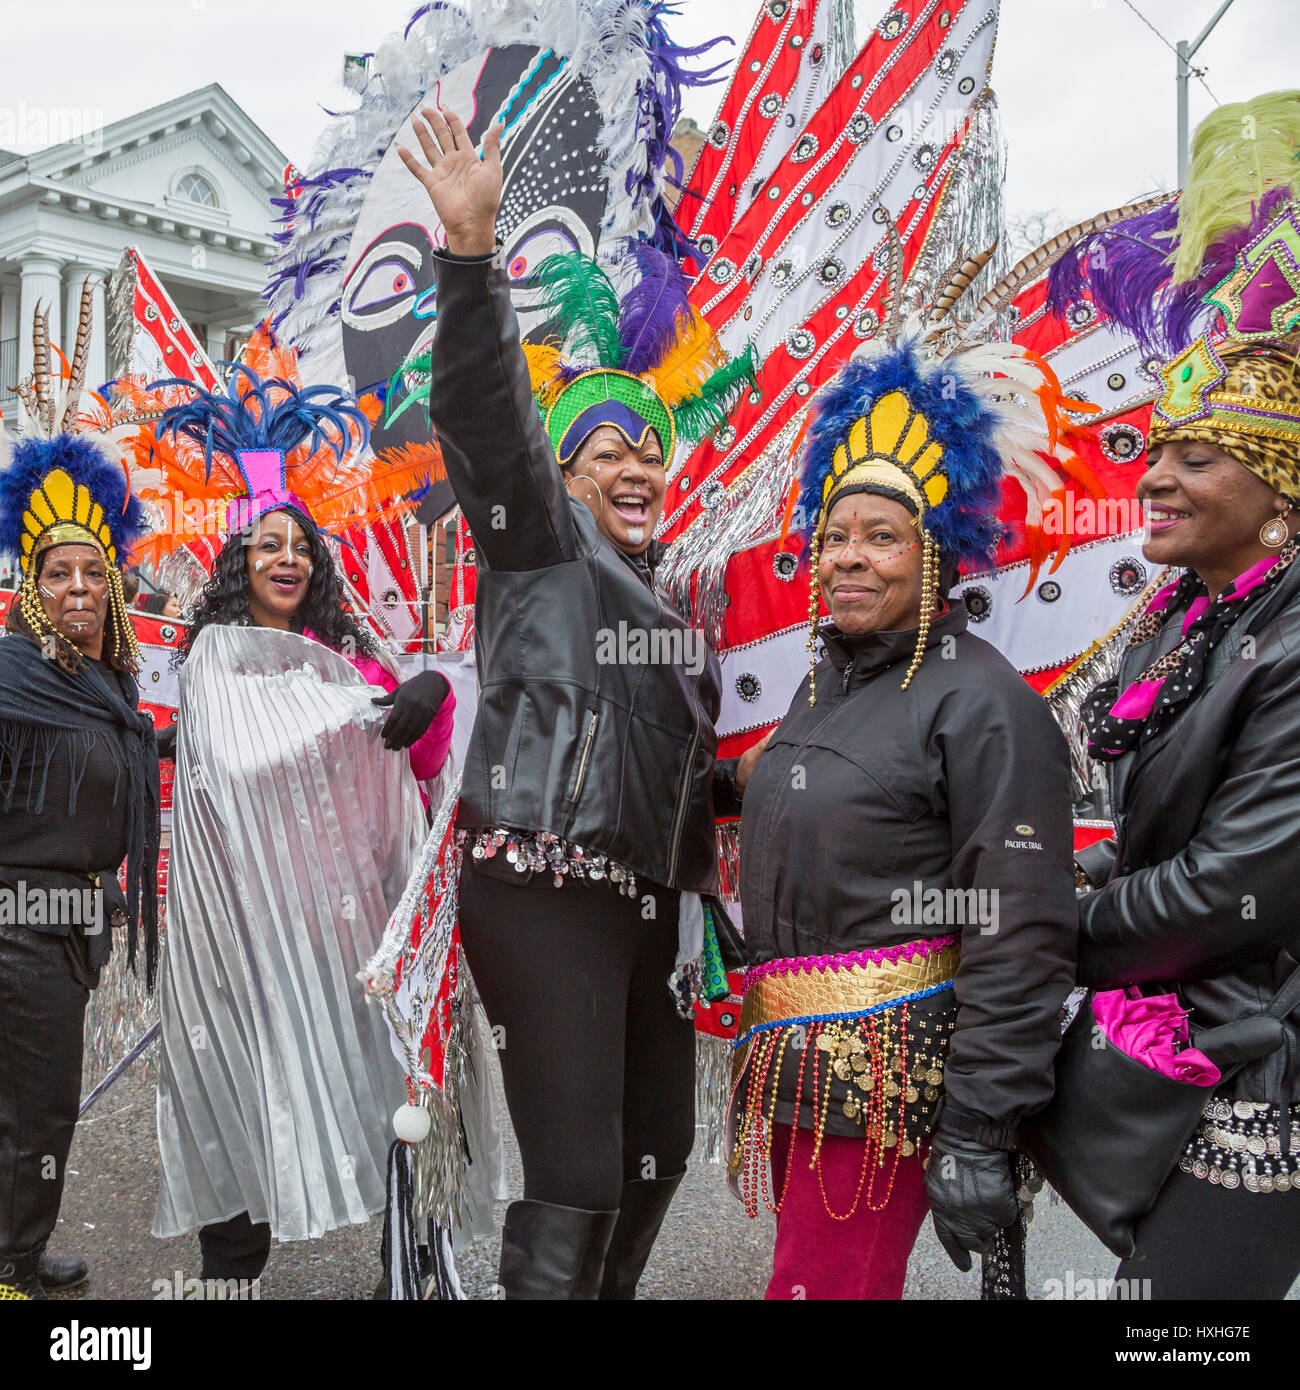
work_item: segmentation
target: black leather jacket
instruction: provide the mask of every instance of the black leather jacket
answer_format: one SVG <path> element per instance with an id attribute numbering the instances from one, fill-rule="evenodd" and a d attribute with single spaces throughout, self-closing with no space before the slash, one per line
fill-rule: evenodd
<path id="1" fill-rule="evenodd" d="M 476 654 L 481 693 L 463 776 L 459 820 L 463 825 L 549 831 L 588 850 L 601 851 L 656 884 L 688 891 L 711 892 L 717 881 L 713 779 L 721 671 L 701 632 L 686 625 L 655 586 L 649 568 L 630 559 L 599 532 L 589 508 L 568 496 L 531 391 L 506 275 L 496 257 L 477 260 L 435 255 L 439 325 L 432 347 L 429 407 L 452 487 L 473 535 L 477 559 Z M 636 633 L 646 641 L 644 659 L 637 660 Z"/>
<path id="2" fill-rule="evenodd" d="M 1016 1121 L 1050 1099 L 1060 1031 L 1059 1010 L 1072 985 L 1077 922 L 1072 878 L 1067 745 L 1046 705 L 994 648 L 966 631 L 966 609 L 959 604 L 931 625 L 928 651 L 906 692 L 899 687 L 914 650 L 916 631 L 825 636 L 828 659 L 816 668 L 816 706 L 809 706 L 806 678 L 752 774 L 744 800 L 741 865 L 745 942 L 754 961 L 871 949 L 960 932 L 961 956 L 956 982 L 958 1013 L 945 1075 L 948 1105 L 977 1122 L 970 1132 L 995 1147 L 1007 1144 Z M 916 912 L 917 886 L 925 890 L 973 890 L 987 911 L 954 926 Z"/>
<path id="3" fill-rule="evenodd" d="M 1200 691 L 1158 735 L 1108 766 L 1116 827 L 1111 879 L 1081 901 L 1080 981 L 1102 989 L 1134 984 L 1175 985 L 1191 1013 L 1192 1029 L 1208 1028 L 1262 1012 L 1300 958 L 1300 917 L 1296 903 L 1296 873 L 1300 852 L 1300 565 L 1292 565 L 1274 592 L 1249 609 L 1210 655 Z M 1286 1025 L 1288 1047 L 1242 1069 L 1222 1092 L 1233 1099 L 1300 1100 L 1300 1026 L 1294 1014 Z M 1158 636 L 1123 654 L 1119 690 L 1179 639 L 1184 612 L 1172 613 Z M 1097 848 L 1086 865 L 1092 877 L 1107 848 Z"/>

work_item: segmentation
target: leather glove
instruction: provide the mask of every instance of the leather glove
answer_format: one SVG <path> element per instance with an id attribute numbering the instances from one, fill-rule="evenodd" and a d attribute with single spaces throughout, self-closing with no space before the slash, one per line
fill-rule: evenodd
<path id="1" fill-rule="evenodd" d="M 926 1175 L 926 1187 L 939 1240 L 957 1268 L 964 1272 L 971 1270 L 971 1253 L 988 1253 L 998 1232 L 1015 1223 L 1019 1209 L 1007 1151 L 939 1132 L 932 1140 Z"/>
<path id="2" fill-rule="evenodd" d="M 174 723 L 156 731 L 157 750 L 159 761 L 175 759 L 178 726 Z"/>
<path id="3" fill-rule="evenodd" d="M 449 681 L 436 671 L 423 671 L 403 682 L 395 690 L 373 700 L 377 706 L 392 708 L 381 729 L 385 747 L 391 751 L 400 751 L 411 747 L 426 732 L 450 691 Z"/>

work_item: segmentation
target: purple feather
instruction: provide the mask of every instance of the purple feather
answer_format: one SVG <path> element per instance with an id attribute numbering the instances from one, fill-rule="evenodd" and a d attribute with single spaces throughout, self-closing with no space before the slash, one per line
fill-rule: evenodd
<path id="1" fill-rule="evenodd" d="M 723 63 L 703 71 L 685 67 L 686 60 L 698 58 L 720 43 L 733 41 L 723 35 L 691 47 L 674 44 L 667 35 L 665 21 L 679 13 L 676 5 L 662 0 L 629 0 L 646 11 L 647 48 L 652 72 L 639 91 L 640 132 L 646 145 L 646 174 L 639 180 L 629 174 L 627 191 L 631 193 L 639 185 L 647 198 L 652 193 L 656 172 L 666 167 L 673 178 L 681 180 L 684 170 L 681 156 L 669 143 L 680 113 L 682 88 L 708 85 L 722 80 Z"/>
<path id="2" fill-rule="evenodd" d="M 1247 223 L 1227 233 L 1209 246 L 1197 279 L 1177 285 L 1170 284 L 1178 206 L 1173 200 L 1147 213 L 1100 230 L 1082 239 L 1049 272 L 1047 303 L 1062 318 L 1071 305 L 1087 297 L 1112 321 L 1132 334 L 1145 352 L 1164 358 L 1175 356 L 1192 342 L 1204 313 L 1203 296 L 1230 274 L 1237 256 L 1266 226 L 1289 199 L 1288 189 L 1273 189 L 1263 197 Z"/>
<path id="3" fill-rule="evenodd" d="M 630 240 L 625 243 L 628 255 L 640 273 L 639 281 L 621 301 L 618 328 L 623 351 L 622 369 L 634 374 L 644 373 L 662 360 L 677 342 L 680 323 L 690 317 L 686 282 L 677 266 L 669 257 L 646 242 Z"/>

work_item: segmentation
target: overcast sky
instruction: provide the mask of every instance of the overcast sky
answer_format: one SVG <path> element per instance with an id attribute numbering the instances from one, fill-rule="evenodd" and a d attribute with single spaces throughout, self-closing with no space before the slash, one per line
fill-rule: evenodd
<path id="1" fill-rule="evenodd" d="M 56 5 L 0 0 L 5 81 L 0 102 L 0 145 L 27 152 L 19 117 L 42 109 L 73 108 L 98 112 L 106 123 L 218 80 L 295 162 L 306 163 L 326 118 L 323 108 L 346 109 L 353 99 L 339 83 L 342 52 L 371 50 L 414 11 L 415 0 L 64 0 Z M 1123 0 L 1004 0 L 993 74 L 1009 149 L 1007 200 L 1011 217 L 1054 210 L 1058 226 L 1175 183 L 1175 57 Z M 1237 0 L 1196 57 L 1216 98 L 1224 103 L 1300 82 L 1300 0 Z M 759 0 L 685 0 L 673 32 L 685 42 L 724 32 L 744 43 Z M 1216 9 L 1220 0 L 1132 0 L 1168 41 L 1194 38 Z M 715 112 L 717 88 L 690 95 L 686 110 L 706 127 Z M 856 0 L 860 37 L 892 6 Z M 1204 86 L 1192 81 L 1192 125 L 1214 105 Z"/>

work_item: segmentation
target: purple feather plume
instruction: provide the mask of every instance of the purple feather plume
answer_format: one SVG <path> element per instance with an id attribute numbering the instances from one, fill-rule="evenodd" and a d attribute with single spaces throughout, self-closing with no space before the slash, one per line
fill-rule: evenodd
<path id="1" fill-rule="evenodd" d="M 1173 200 L 1151 211 L 1100 230 L 1080 240 L 1049 272 L 1047 305 L 1063 318 L 1071 305 L 1087 297 L 1112 321 L 1132 334 L 1145 352 L 1167 359 L 1183 351 L 1197 334 L 1204 311 L 1204 296 L 1231 273 L 1238 253 L 1264 229 L 1290 197 L 1287 189 L 1272 189 L 1261 199 L 1248 222 L 1221 237 L 1209 247 L 1197 279 L 1174 286 L 1170 284 L 1178 206 Z"/>
<path id="2" fill-rule="evenodd" d="M 622 369 L 635 375 L 647 371 L 664 358 L 677 342 L 680 322 L 690 316 L 686 282 L 677 266 L 669 257 L 646 242 L 630 240 L 626 243 L 627 253 L 636 266 L 640 276 L 638 283 L 621 301 L 618 328 L 623 351 Z"/>

